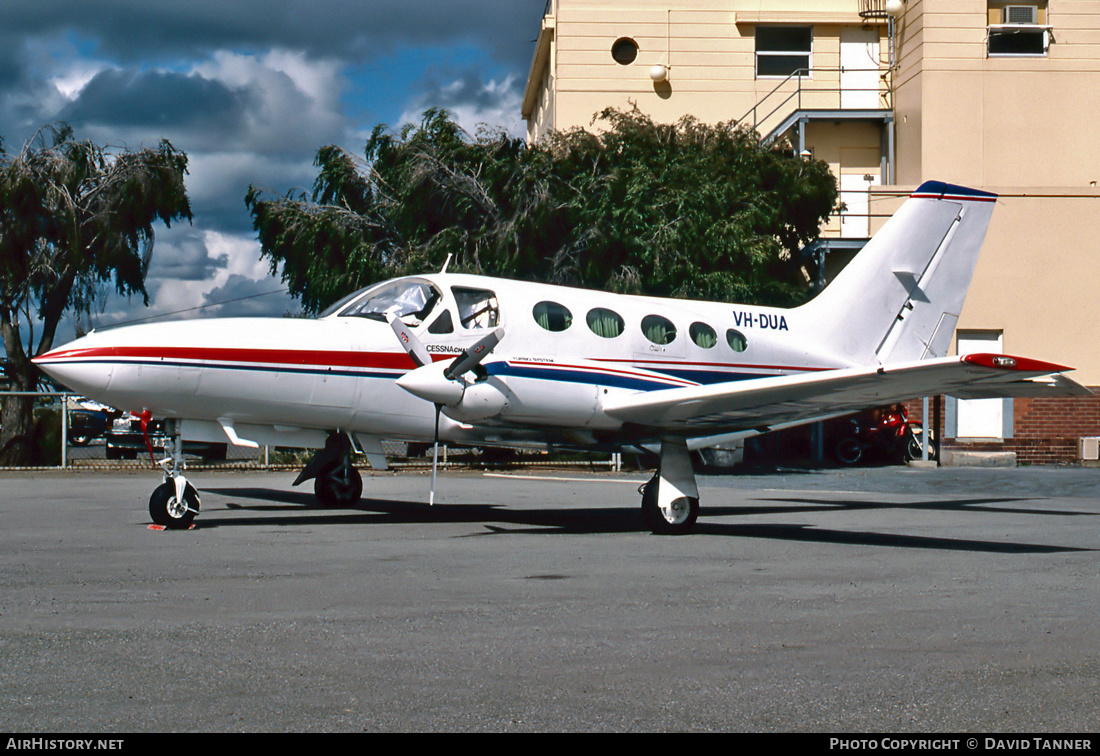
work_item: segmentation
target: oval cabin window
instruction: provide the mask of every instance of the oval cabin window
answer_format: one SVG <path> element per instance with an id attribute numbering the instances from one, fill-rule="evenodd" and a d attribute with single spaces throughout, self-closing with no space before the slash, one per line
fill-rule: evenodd
<path id="1" fill-rule="evenodd" d="M 564 331 L 572 325 L 572 316 L 570 311 L 564 306 L 555 302 L 543 301 L 534 306 L 532 314 L 539 326 L 546 330 L 554 332 Z"/>
<path id="2" fill-rule="evenodd" d="M 736 352 L 743 352 L 747 347 L 747 341 L 744 335 L 740 332 L 734 329 L 728 329 L 726 336 L 727 342 L 731 349 Z"/>
<path id="3" fill-rule="evenodd" d="M 646 338 L 655 344 L 662 345 L 672 344 L 676 337 L 676 329 L 672 322 L 662 316 L 654 315 L 648 315 L 643 318 L 641 324 L 641 329 Z"/>
<path id="4" fill-rule="evenodd" d="M 707 349 L 713 348 L 717 343 L 717 335 L 714 329 L 705 323 L 695 322 L 690 326 L 689 333 L 692 340 L 696 345 L 702 348 Z"/>
<path id="5" fill-rule="evenodd" d="M 615 312 L 604 308 L 595 308 L 588 312 L 586 319 L 587 325 L 593 333 L 604 338 L 615 338 L 623 333 L 625 325 L 623 318 Z"/>

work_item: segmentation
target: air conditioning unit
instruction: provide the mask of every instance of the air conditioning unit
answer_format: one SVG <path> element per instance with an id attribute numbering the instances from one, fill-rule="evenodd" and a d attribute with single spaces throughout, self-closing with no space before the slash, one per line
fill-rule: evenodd
<path id="1" fill-rule="evenodd" d="M 1079 456 L 1082 461 L 1100 461 L 1100 437 L 1084 437 L 1079 439 Z"/>
<path id="2" fill-rule="evenodd" d="M 1002 23 L 1007 24 L 1034 25 L 1038 24 L 1038 6 L 1034 5 L 1009 5 L 1003 8 Z"/>

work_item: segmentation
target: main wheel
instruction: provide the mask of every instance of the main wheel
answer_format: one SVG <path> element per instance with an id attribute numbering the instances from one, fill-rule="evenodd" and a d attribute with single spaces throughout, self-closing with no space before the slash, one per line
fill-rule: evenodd
<path id="1" fill-rule="evenodd" d="M 316 498 L 319 504 L 324 507 L 342 507 L 351 506 L 357 503 L 361 497 L 363 486 L 361 475 L 355 467 L 338 465 L 317 475 L 314 486 Z"/>
<path id="2" fill-rule="evenodd" d="M 154 523 L 169 529 L 186 529 L 190 527 L 199 508 L 198 494 L 190 484 L 186 484 L 183 501 L 178 501 L 175 483 L 169 480 L 154 490 L 149 503 L 150 516 Z"/>
<path id="3" fill-rule="evenodd" d="M 694 497 L 680 497 L 672 502 L 671 512 L 667 512 L 658 505 L 659 476 L 656 476 L 642 487 L 642 512 L 643 522 L 653 533 L 668 535 L 687 533 L 693 528 L 699 514 L 699 500 Z"/>

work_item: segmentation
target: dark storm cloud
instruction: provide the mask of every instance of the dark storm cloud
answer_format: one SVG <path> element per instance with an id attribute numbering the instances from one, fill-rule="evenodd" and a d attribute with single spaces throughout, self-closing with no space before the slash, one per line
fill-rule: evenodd
<path id="1" fill-rule="evenodd" d="M 320 146 L 335 143 L 359 155 L 373 126 L 442 106 L 457 114 L 467 128 L 485 120 L 514 130 L 520 120 L 518 102 L 546 0 L 222 0 L 45 0 L 0 3 L 0 136 L 6 149 L 16 149 L 42 125 L 66 120 L 83 140 L 135 150 L 166 138 L 189 156 L 188 189 L 195 221 L 158 232 L 157 247 L 149 274 L 151 310 L 189 313 L 197 305 L 248 296 L 225 312 L 282 314 L 295 307 L 285 295 L 253 297 L 279 285 L 262 260 L 243 198 L 250 184 L 278 193 L 309 188 L 316 175 L 313 156 Z M 126 319 L 132 303 L 114 301 L 104 319 Z"/>
<path id="2" fill-rule="evenodd" d="M 227 267 L 227 256 L 223 254 L 216 257 L 212 256 L 201 235 L 193 229 L 185 228 L 158 233 L 156 240 L 152 264 L 149 273 L 149 285 L 160 279 L 191 281 L 199 281 L 209 279 L 217 270 Z"/>
<path id="3" fill-rule="evenodd" d="M 234 0 L 217 3 L 199 3 L 176 0 L 98 0 L 94 2 L 40 0 L 34 3 L 12 3 L 0 10 L 0 26 L 5 37 L 17 34 L 52 35 L 79 28 L 81 35 L 97 40 L 100 50 L 119 61 L 194 55 L 204 50 L 247 45 L 261 50 L 275 45 L 302 50 L 314 56 L 332 56 L 360 59 L 387 52 L 396 44 L 441 45 L 464 39 L 486 46 L 499 59 L 514 63 L 530 59 L 530 43 L 537 31 L 545 0 L 369 0 Z"/>
<path id="4" fill-rule="evenodd" d="M 89 123 L 122 126 L 129 128 L 156 127 L 162 130 L 185 127 L 200 123 L 206 128 L 217 127 L 219 131 L 238 127 L 248 104 L 246 95 L 232 91 L 223 84 L 194 74 L 187 75 L 170 72 L 133 72 L 108 69 L 95 75 L 80 92 L 76 100 L 64 107 L 58 115 L 59 120 L 78 125 Z"/>

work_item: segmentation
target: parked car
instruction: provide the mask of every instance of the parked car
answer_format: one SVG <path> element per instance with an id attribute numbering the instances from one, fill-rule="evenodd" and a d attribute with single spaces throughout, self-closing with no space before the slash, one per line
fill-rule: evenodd
<path id="1" fill-rule="evenodd" d="M 135 459 L 141 454 L 147 453 L 146 441 L 139 418 L 128 415 L 117 419 L 111 428 L 104 433 L 107 459 Z M 227 443 L 184 441 L 183 450 L 185 454 L 201 457 L 204 461 L 221 461 L 227 458 Z M 148 425 L 149 442 L 155 453 L 166 453 L 170 443 L 170 437 L 165 433 L 163 420 L 151 420 Z"/>
<path id="2" fill-rule="evenodd" d="M 76 446 L 86 446 L 95 438 L 104 434 L 116 418 L 122 415 L 120 411 L 85 398 L 77 396 L 70 396 L 67 400 L 68 429 L 67 436 L 69 444 Z"/>

